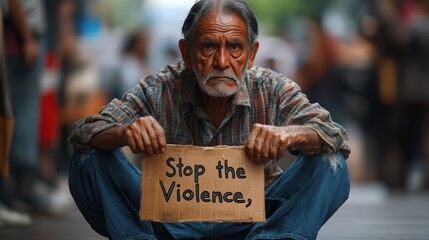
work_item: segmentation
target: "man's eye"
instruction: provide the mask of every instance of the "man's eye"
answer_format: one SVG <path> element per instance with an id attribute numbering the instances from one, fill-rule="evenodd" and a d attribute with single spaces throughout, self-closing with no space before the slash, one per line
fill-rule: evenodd
<path id="1" fill-rule="evenodd" d="M 212 54 L 215 50 L 216 49 L 216 45 L 213 43 L 203 43 L 201 47 L 202 49 L 202 54 L 206 56 L 208 56 Z"/>
<path id="2" fill-rule="evenodd" d="M 207 43 L 203 44 L 203 49 L 206 50 L 210 50 L 214 48 L 214 44 L 210 43 Z"/>
<path id="3" fill-rule="evenodd" d="M 231 44 L 231 49 L 236 50 L 237 50 L 241 47 L 240 46 L 239 44 L 232 43 L 234 44 Z"/>
<path id="4" fill-rule="evenodd" d="M 242 46 L 240 44 L 236 43 L 231 43 L 229 46 L 229 50 L 232 56 L 235 57 L 239 57 L 241 55 L 242 51 Z"/>
<path id="5" fill-rule="evenodd" d="M 205 43 L 203 46 L 204 49 L 212 49 L 213 48 L 213 44 L 211 43 Z"/>

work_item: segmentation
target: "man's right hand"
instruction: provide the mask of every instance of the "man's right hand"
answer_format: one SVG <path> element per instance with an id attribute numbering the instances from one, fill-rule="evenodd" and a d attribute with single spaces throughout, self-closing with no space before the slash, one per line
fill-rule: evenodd
<path id="1" fill-rule="evenodd" d="M 160 125 L 151 115 L 146 117 L 137 118 L 135 121 L 128 125 L 123 127 L 121 133 L 121 137 L 124 144 L 125 145 L 129 146 L 133 153 L 143 153 L 149 155 L 155 154 L 164 153 L 166 149 L 166 141 L 164 129 Z"/>

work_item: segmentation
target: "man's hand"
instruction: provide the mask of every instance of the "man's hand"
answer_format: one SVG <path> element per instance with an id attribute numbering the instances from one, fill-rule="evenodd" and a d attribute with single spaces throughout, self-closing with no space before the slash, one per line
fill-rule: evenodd
<path id="1" fill-rule="evenodd" d="M 38 56 L 39 52 L 39 50 L 37 44 L 34 40 L 30 40 L 25 43 L 24 42 L 23 51 L 25 63 L 28 66 L 32 65 L 36 60 Z"/>
<path id="2" fill-rule="evenodd" d="M 25 10 L 21 1 L 13 0 L 8 0 L 10 15 L 20 35 L 23 40 L 23 55 L 26 65 L 28 66 L 34 63 L 39 53 L 39 50 L 36 42 L 27 20 L 27 14 Z"/>
<path id="3" fill-rule="evenodd" d="M 130 124 L 124 127 L 121 132 L 121 137 L 124 144 L 125 145 L 129 146 L 133 153 L 144 153 L 148 155 L 164 153 L 166 148 L 166 140 L 164 130 L 156 120 L 152 116 L 148 116 L 139 118 Z"/>
<path id="4" fill-rule="evenodd" d="M 309 127 L 303 126 L 287 126 L 281 127 L 258 124 L 254 124 L 251 132 L 248 138 L 245 148 L 247 156 L 252 162 L 259 163 L 266 163 L 274 159 L 281 159 L 289 149 L 295 149 L 313 151 L 319 151 L 321 148 L 321 140 L 317 133 Z"/>
<path id="5" fill-rule="evenodd" d="M 272 159 L 278 159 L 282 157 L 286 152 L 290 144 L 290 138 L 287 138 L 283 128 L 279 127 L 259 124 L 254 124 L 252 131 L 247 141 L 245 148 L 248 158 L 253 162 L 258 163 L 267 162 Z"/>

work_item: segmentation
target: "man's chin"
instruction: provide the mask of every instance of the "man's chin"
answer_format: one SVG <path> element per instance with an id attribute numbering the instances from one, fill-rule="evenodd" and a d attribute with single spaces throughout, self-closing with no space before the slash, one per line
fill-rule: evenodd
<path id="1" fill-rule="evenodd" d="M 236 82 L 235 80 L 227 77 L 215 77 L 208 79 L 207 82 L 208 83 L 212 82 L 216 83 L 220 84 L 218 83 L 228 84 L 232 83 L 235 84 Z"/>
<path id="2" fill-rule="evenodd" d="M 238 91 L 239 85 L 239 81 L 229 77 L 225 76 L 213 76 L 215 77 L 210 77 L 204 81 L 203 80 L 203 84 L 199 79 L 198 82 L 201 88 L 208 96 L 213 97 L 229 97 L 233 95 Z"/>
<path id="3" fill-rule="evenodd" d="M 227 89 L 211 88 L 207 88 L 207 87 L 202 89 L 208 96 L 213 97 L 229 97 L 233 95 L 237 92 L 237 89 Z"/>

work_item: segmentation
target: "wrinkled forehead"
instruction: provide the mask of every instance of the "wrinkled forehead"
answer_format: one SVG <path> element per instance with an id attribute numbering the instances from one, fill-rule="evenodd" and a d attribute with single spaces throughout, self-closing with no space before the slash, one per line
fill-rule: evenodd
<path id="1" fill-rule="evenodd" d="M 201 37 L 201 35 L 209 34 L 213 34 L 232 33 L 236 35 L 242 35 L 247 41 L 247 26 L 244 20 L 238 14 L 232 13 L 226 13 L 212 12 L 208 14 L 200 19 L 196 27 L 195 36 L 197 37 Z"/>

